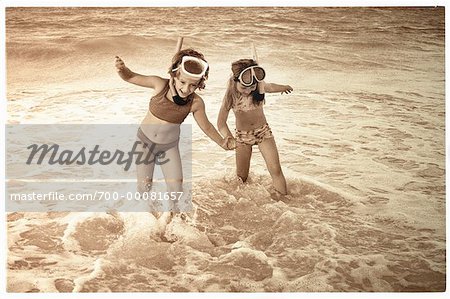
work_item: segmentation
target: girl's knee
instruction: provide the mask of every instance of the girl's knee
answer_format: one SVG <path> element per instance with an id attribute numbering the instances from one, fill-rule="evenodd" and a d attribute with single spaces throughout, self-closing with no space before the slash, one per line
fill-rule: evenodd
<path id="1" fill-rule="evenodd" d="M 183 178 L 168 178 L 164 181 L 166 181 L 166 183 L 170 184 L 174 183 L 178 184 L 182 184 L 183 182 Z"/>
<path id="2" fill-rule="evenodd" d="M 178 192 L 182 191 L 183 187 L 183 179 L 181 178 L 179 179 L 174 179 L 168 180 L 166 181 L 168 188 L 170 192 Z"/>
<path id="3" fill-rule="evenodd" d="M 147 177 L 145 179 L 138 181 L 138 187 L 137 185 L 138 192 L 142 193 L 144 192 L 148 192 L 150 191 L 152 187 L 152 183 L 153 183 L 151 178 Z"/>

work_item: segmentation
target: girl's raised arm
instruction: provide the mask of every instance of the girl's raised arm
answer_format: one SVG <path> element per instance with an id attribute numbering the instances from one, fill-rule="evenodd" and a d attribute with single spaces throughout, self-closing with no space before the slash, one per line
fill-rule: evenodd
<path id="1" fill-rule="evenodd" d="M 272 83 L 268 83 L 264 82 L 264 91 L 268 93 L 274 93 L 281 92 L 281 94 L 285 93 L 287 94 L 292 92 L 293 90 L 293 88 L 291 86 L 287 85 L 283 85 Z"/>
<path id="2" fill-rule="evenodd" d="M 121 58 L 117 56 L 115 58 L 115 66 L 119 75 L 124 81 L 140 86 L 147 87 L 155 89 L 155 88 L 159 82 L 163 79 L 157 76 L 146 76 L 132 72 L 129 68 L 125 66 L 125 64 Z"/>

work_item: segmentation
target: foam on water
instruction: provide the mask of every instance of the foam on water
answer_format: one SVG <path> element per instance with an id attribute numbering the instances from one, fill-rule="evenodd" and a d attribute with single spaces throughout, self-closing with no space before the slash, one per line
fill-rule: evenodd
<path id="1" fill-rule="evenodd" d="M 307 291 L 339 290 L 392 291 L 403 289 L 439 288 L 437 281 L 422 282 L 423 275 L 444 275 L 440 270 L 445 261 L 437 253 L 446 249 L 443 244 L 434 240 L 430 230 L 421 231 L 420 244 L 416 240 L 417 233 L 414 227 L 405 226 L 395 217 L 384 216 L 382 222 L 375 216 L 359 214 L 357 205 L 352 200 L 305 181 L 289 179 L 288 183 L 291 193 L 281 201 L 274 201 L 271 197 L 270 177 L 252 174 L 252 182 L 240 186 L 230 175 L 201 181 L 194 186 L 195 210 L 184 219 L 176 217 L 167 229 L 177 240 L 173 243 L 162 242 L 156 238 L 157 222 L 151 213 L 119 213 L 114 215 L 98 213 L 69 213 L 49 219 L 38 214 L 30 214 L 21 218 L 10 216 L 9 227 L 10 240 L 8 262 L 10 268 L 9 291 L 30 291 L 18 289 L 15 276 L 36 287 L 36 280 L 30 275 L 28 279 L 20 274 L 25 267 L 37 273 L 51 261 L 52 269 L 57 269 L 38 290 L 47 291 L 53 289 L 57 279 L 68 279 L 74 291 L 201 291 L 293 291 L 301 289 Z M 41 250 L 53 252 L 42 258 L 48 262 L 29 263 L 31 257 L 41 254 Z M 31 229 L 20 228 L 21 220 L 40 221 Z M 422 275 L 413 276 L 418 269 Z M 399 267 L 399 260 L 407 262 Z M 48 238 L 49 242 L 42 242 L 43 237 Z M 64 284 L 59 280 L 59 287 Z"/>

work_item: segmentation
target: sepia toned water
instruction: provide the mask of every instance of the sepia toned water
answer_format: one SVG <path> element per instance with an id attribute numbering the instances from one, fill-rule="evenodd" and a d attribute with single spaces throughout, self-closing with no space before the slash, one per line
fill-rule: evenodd
<path id="1" fill-rule="evenodd" d="M 269 82 L 292 85 L 294 92 L 288 95 L 271 94 L 266 96 L 265 112 L 275 137 L 290 194 L 281 202 L 271 197 L 271 180 L 261 154 L 254 148 L 249 183 L 241 185 L 235 179 L 234 153 L 224 151 L 204 135 L 191 115 L 185 121 L 192 124 L 193 203 L 195 208 L 185 220 L 177 216 L 167 229 L 179 239 L 173 243 L 155 241 L 155 219 L 151 213 L 7 213 L 8 250 L 7 291 L 12 292 L 272 292 L 367 292 L 444 291 L 446 274 L 445 253 L 445 138 L 444 8 L 230 8 L 6 8 L 7 124 L 138 124 L 145 115 L 151 90 L 129 84 L 119 79 L 114 67 L 114 56 L 118 54 L 134 72 L 166 76 L 178 36 L 185 36 L 184 47 L 193 47 L 204 54 L 211 67 L 206 89 L 201 92 L 209 119 L 215 125 L 233 60 L 250 57 L 250 44 L 254 42 Z M 234 129 L 234 116 L 230 113 L 228 124 Z"/>

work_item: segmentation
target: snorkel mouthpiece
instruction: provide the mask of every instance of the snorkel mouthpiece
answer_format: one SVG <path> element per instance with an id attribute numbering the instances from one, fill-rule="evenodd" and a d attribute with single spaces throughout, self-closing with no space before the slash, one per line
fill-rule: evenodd
<path id="1" fill-rule="evenodd" d="M 187 104 L 189 101 L 184 98 L 183 98 L 177 94 L 173 96 L 172 97 L 172 98 L 175 104 L 180 105 L 178 106 L 183 106 Z"/>
<path id="2" fill-rule="evenodd" d="M 254 90 L 253 92 L 252 90 L 252 97 L 255 101 L 260 102 L 264 100 L 265 99 L 265 95 L 264 93 L 260 94 L 258 90 Z"/>

